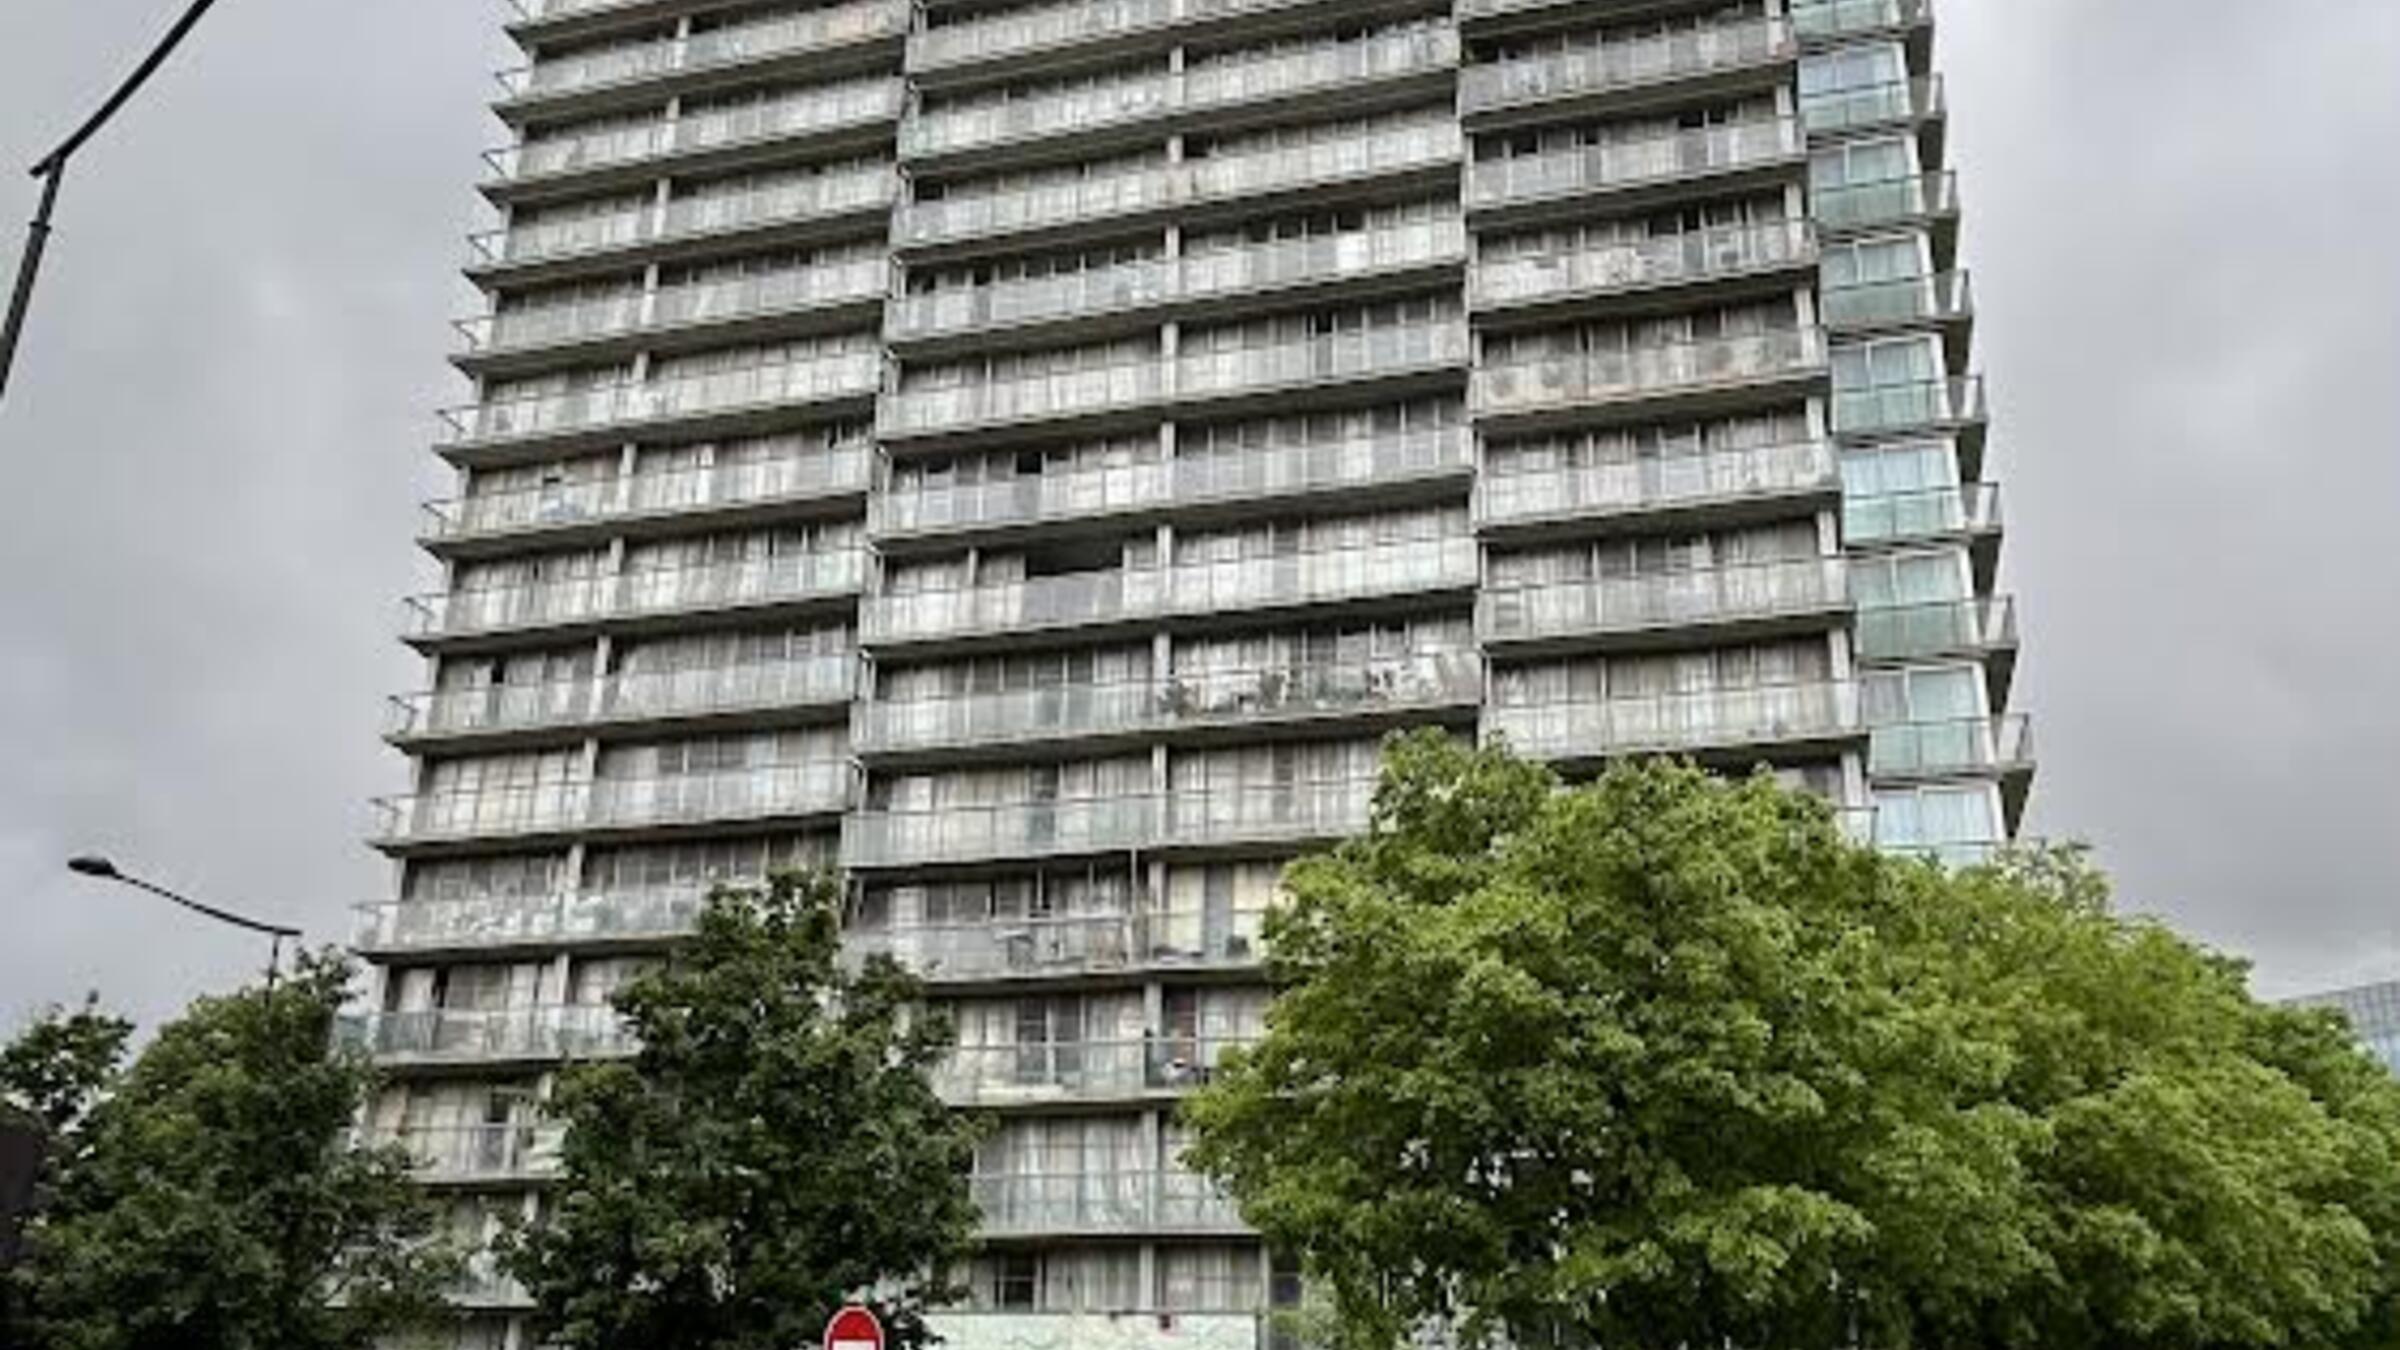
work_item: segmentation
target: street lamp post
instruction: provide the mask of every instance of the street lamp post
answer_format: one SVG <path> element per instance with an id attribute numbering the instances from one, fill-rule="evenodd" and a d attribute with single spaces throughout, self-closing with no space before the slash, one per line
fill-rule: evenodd
<path id="1" fill-rule="evenodd" d="M 280 962 L 280 949 L 284 938 L 299 939 L 301 930 L 253 919 L 197 901 L 154 883 L 123 872 L 106 857 L 86 855 L 70 859 L 68 869 L 80 875 L 117 883 L 150 893 L 182 907 L 229 925 L 270 936 L 271 950 L 266 986 L 270 995 L 274 989 Z"/>

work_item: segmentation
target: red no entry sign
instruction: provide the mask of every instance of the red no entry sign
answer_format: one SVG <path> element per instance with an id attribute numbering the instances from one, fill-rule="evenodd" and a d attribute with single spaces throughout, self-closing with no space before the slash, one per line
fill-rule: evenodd
<path id="1" fill-rule="evenodd" d="M 824 1337 L 824 1350 L 885 1350 L 885 1334 L 881 1322 L 870 1308 L 851 1304 L 838 1311 L 828 1324 Z"/>

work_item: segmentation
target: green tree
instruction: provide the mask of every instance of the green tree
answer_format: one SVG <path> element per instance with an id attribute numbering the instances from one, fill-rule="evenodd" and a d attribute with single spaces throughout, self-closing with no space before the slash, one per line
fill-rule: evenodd
<path id="1" fill-rule="evenodd" d="M 435 1213 L 409 1180 L 403 1155 L 357 1147 L 352 1125 L 375 1079 L 361 1055 L 332 1047 L 330 1032 L 349 985 L 349 966 L 330 952 L 306 956 L 281 986 L 198 1000 L 124 1067 L 127 1025 L 92 1010 L 39 1023 L 0 1057 L 9 1090 L 55 1131 L 51 1162 L 13 1286 L 24 1321 L 11 1332 L 30 1350 L 357 1350 L 433 1309 L 456 1262 L 434 1241 Z"/>
<path id="2" fill-rule="evenodd" d="M 561 1171 L 542 1221 L 511 1236 L 503 1261 L 536 1297 L 544 1342 L 584 1350 L 781 1350 L 812 1343 L 847 1297 L 872 1292 L 895 1342 L 912 1346 L 928 1339 L 921 1314 L 968 1245 L 977 1218 L 965 1184 L 978 1127 L 944 1107 L 928 1076 L 952 1042 L 947 1020 L 920 1008 L 921 986 L 887 958 L 853 972 L 840 961 L 838 889 L 831 877 L 792 875 L 760 891 L 722 890 L 709 901 L 694 938 L 667 963 L 620 989 L 614 1003 L 641 1046 L 631 1060 L 577 1068 L 562 1080 L 552 1112 L 567 1125 Z"/>
<path id="3" fill-rule="evenodd" d="M 1720 783 L 1685 765 L 1628 765 L 1568 792 L 1543 768 L 1423 733 L 1393 742 L 1367 834 L 1293 868 L 1267 938 L 1278 994 L 1265 1039 L 1188 1104 L 1197 1165 L 1229 1186 L 1250 1221 L 1304 1264 L 1337 1338 L 1354 1347 L 1387 1347 L 1434 1321 L 1474 1342 L 1627 1347 L 2040 1347 L 2044 1350 L 2389 1345 L 2400 1267 L 2400 1087 L 2350 1044 L 2337 1019 L 2258 1006 L 2239 966 L 2108 909 L 2105 883 L 2076 852 L 2050 852 L 1956 874 L 1851 845 L 1823 804 L 1760 777 Z"/>

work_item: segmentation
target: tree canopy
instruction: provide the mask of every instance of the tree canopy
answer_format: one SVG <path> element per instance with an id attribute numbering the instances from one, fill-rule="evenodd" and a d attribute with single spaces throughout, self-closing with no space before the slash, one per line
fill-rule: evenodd
<path id="1" fill-rule="evenodd" d="M 2400 1274 L 2400 1090 L 2329 1015 L 2261 1006 L 2246 993 L 2244 967 L 2109 909 L 2105 883 L 2077 851 L 2045 851 L 1957 873 L 1852 845 L 1824 804 L 1759 777 L 1731 784 L 1667 763 L 1626 766 L 1567 791 L 1543 768 L 1423 733 L 1393 742 L 1367 834 L 1292 867 L 1267 939 L 1278 994 L 1264 1039 L 1186 1106 L 1199 1139 L 1192 1161 L 1227 1185 L 1267 1240 L 1299 1256 L 1331 1314 L 1317 1321 L 1353 1347 L 1385 1347 L 1434 1322 L 1473 1342 L 1626 1347 L 2039 1347 L 2043 1350 L 2392 1345 Z"/>
<path id="2" fill-rule="evenodd" d="M 130 1025 L 91 1008 L 44 1017 L 0 1054 L 0 1090 L 19 1115 L 39 1121 L 50 1145 L 20 1265 L 11 1275 L 10 1344 L 32 1350 L 357 1350 L 434 1308 L 456 1262 L 435 1240 L 435 1212 L 409 1181 L 405 1156 L 357 1147 L 352 1129 L 374 1075 L 360 1054 L 332 1049 L 329 1032 L 350 983 L 347 962 L 328 952 L 305 957 L 281 986 L 198 1000 L 125 1066 Z"/>
<path id="3" fill-rule="evenodd" d="M 921 1313 L 969 1242 L 977 1218 L 966 1187 L 977 1125 L 945 1108 L 929 1077 L 951 1042 L 947 1021 L 919 1008 L 920 984 L 886 958 L 853 971 L 840 961 L 838 891 L 830 877 L 793 875 L 759 891 L 721 890 L 701 913 L 696 939 L 618 992 L 614 1003 L 641 1047 L 631 1060 L 581 1067 L 565 1076 L 551 1109 L 567 1125 L 561 1171 L 542 1221 L 514 1235 L 505 1262 L 536 1298 L 544 1343 L 584 1350 L 775 1350 L 814 1343 L 832 1313 L 853 1295 L 871 1292 L 896 1344 L 920 1345 L 927 1337 Z"/>

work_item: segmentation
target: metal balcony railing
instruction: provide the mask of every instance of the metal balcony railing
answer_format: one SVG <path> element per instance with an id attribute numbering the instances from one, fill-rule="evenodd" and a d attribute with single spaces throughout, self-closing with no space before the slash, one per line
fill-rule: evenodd
<path id="1" fill-rule="evenodd" d="M 1439 321 L 1331 334 L 1266 345 L 1179 354 L 1176 363 L 1174 391 L 1178 398 L 1221 396 L 1353 379 L 1371 378 L 1447 366 L 1464 367 L 1470 358 L 1469 334 L 1465 323 Z"/>
<path id="2" fill-rule="evenodd" d="M 1930 17 L 1929 0 L 1802 0 L 1791 7 L 1791 21 L 1799 36 L 1811 40 L 1833 39 L 1918 26 Z"/>
<path id="3" fill-rule="evenodd" d="M 469 354 L 482 356 L 632 335 L 637 333 L 881 299 L 891 280 L 888 265 L 879 258 L 863 258 L 854 261 L 761 273 L 724 281 L 679 285 L 646 294 L 638 290 L 565 305 L 518 308 L 455 322 Z"/>
<path id="4" fill-rule="evenodd" d="M 748 710 L 848 702 L 856 681 L 856 659 L 849 654 L 832 654 L 799 661 L 712 666 L 660 671 L 622 672 L 600 680 L 584 678 L 515 685 L 504 684 L 412 694 L 393 699 L 386 734 L 396 738 L 457 737 L 609 722 L 694 717 Z"/>
<path id="5" fill-rule="evenodd" d="M 771 405 L 873 397 L 881 384 L 882 354 L 861 350 L 807 361 L 750 365 L 660 381 L 620 383 L 489 401 L 444 411 L 447 445 L 501 443 L 610 428 L 644 426 Z"/>
<path id="6" fill-rule="evenodd" d="M 452 950 L 466 947 L 545 946 L 582 942 L 652 941 L 680 937 L 692 933 L 710 892 L 707 887 L 691 886 L 628 891 L 566 894 L 551 893 L 448 900 L 421 899 L 361 906 L 353 940 L 361 950 L 383 952 Z"/>
<path id="7" fill-rule="evenodd" d="M 1127 34 L 1294 8 L 1298 0 L 1067 0 L 1063 3 L 1005 11 L 911 34 L 907 56 L 908 69 L 915 75 L 1040 52 L 1062 52 L 1082 44 L 1107 41 Z"/>
<path id="8" fill-rule="evenodd" d="M 1472 167 L 1466 197 L 1470 208 L 1494 208 L 1726 172 L 1800 159 L 1805 147 L 1798 122 L 1780 117 L 1687 131 L 1629 141 L 1480 161 Z"/>
<path id="9" fill-rule="evenodd" d="M 1805 376 L 1826 369 L 1827 351 L 1822 330 L 1808 327 L 1612 351 L 1594 351 L 1488 365 L 1474 374 L 1474 407 L 1480 416 L 1500 416 L 1673 397 L 1724 386 Z"/>
<path id="10" fill-rule="evenodd" d="M 411 598 L 404 611 L 407 637 L 449 638 L 566 624 L 631 619 L 646 615 L 830 599 L 856 594 L 862 588 L 864 552 L 852 548 L 696 566 L 659 568 L 452 591 Z"/>
<path id="11" fill-rule="evenodd" d="M 496 78 L 511 99 L 557 96 L 654 79 L 673 74 L 725 68 L 804 51 L 836 47 L 904 34 L 910 26 L 911 8 L 904 0 L 859 0 L 812 10 L 782 13 L 768 19 L 704 30 L 685 38 L 598 49 L 503 72 Z M 615 8 L 623 0 L 510 0 L 526 19 L 551 18 Z"/>
<path id="12" fill-rule="evenodd" d="M 1908 492 L 1846 497 L 1843 506 L 1845 539 L 1854 544 L 1987 534 L 1999 530 L 2002 521 L 1998 486 L 1990 483 L 1974 483 Z"/>
<path id="13" fill-rule="evenodd" d="M 1939 76 L 1827 92 L 1802 98 L 1799 117 L 1809 135 L 1837 134 L 1896 123 L 1923 120 L 1940 116 L 1945 109 L 1943 86 Z"/>
<path id="14" fill-rule="evenodd" d="M 1811 189 L 1811 214 L 1823 229 L 1860 229 L 1957 214 L 1959 207 L 1956 173 L 1945 170 L 1924 174 Z"/>
<path id="15" fill-rule="evenodd" d="M 1861 387 L 1844 385 L 1837 379 L 1832 406 L 1832 428 L 1839 435 L 1875 435 L 1933 429 L 1985 421 L 1987 414 L 1984 383 L 1979 375 L 1917 382 L 1899 382 Z"/>
<path id="16" fill-rule="evenodd" d="M 551 262 L 610 253 L 639 245 L 677 242 L 758 227 L 787 224 L 815 217 L 890 207 L 897 194 L 898 177 L 890 165 L 860 169 L 839 169 L 789 181 L 768 183 L 739 193 L 681 196 L 659 205 L 602 214 L 542 218 L 469 237 L 469 268 Z"/>
<path id="17" fill-rule="evenodd" d="M 1163 402 L 1169 387 L 1169 367 L 1159 359 L 1147 358 L 1082 369 L 1048 372 L 1029 377 L 995 379 L 945 385 L 903 383 L 901 391 L 882 400 L 878 408 L 880 430 L 891 435 L 944 431 L 967 427 L 1104 414 Z"/>
<path id="18" fill-rule="evenodd" d="M 932 984 L 975 982 L 1147 969 L 1249 968 L 1263 958 L 1256 935 L 1262 916 L 1249 910 L 1215 917 L 1199 911 L 1162 912 L 1145 909 L 1131 913 L 1003 918 L 972 924 L 913 924 L 877 929 L 852 929 L 845 937 L 845 958 L 854 964 L 876 956 L 891 958 Z"/>
<path id="19" fill-rule="evenodd" d="M 878 867 L 1081 853 L 1121 852 L 1153 845 L 1159 806 L 1155 797 L 1137 795 L 1057 798 L 1039 801 L 954 805 L 925 810 L 871 809 L 850 815 L 843 824 L 842 857 L 852 867 Z"/>
<path id="20" fill-rule="evenodd" d="M 1548 100 L 1598 94 L 1796 58 L 1797 50 L 1790 25 L 1782 18 L 1760 18 L 1615 42 L 1592 48 L 1548 54 L 1466 68 L 1460 78 L 1460 107 L 1468 113 Z"/>
<path id="21" fill-rule="evenodd" d="M 397 1147 L 408 1155 L 417 1181 L 432 1184 L 531 1182 L 555 1176 L 560 1164 L 559 1151 L 566 1131 L 561 1123 L 527 1123 L 405 1128 L 366 1140 L 368 1147 Z"/>
<path id="22" fill-rule="evenodd" d="M 1845 609 L 1851 604 L 1846 563 L 1836 556 L 1695 569 L 1642 576 L 1620 576 L 1491 586 L 1480 595 L 1479 621 L 1487 642 L 1609 634 L 1672 627 L 1746 622 Z"/>
<path id="23" fill-rule="evenodd" d="M 906 99 L 903 82 L 892 79 L 855 82 L 799 92 L 785 97 L 583 135 L 520 142 L 486 151 L 487 178 L 495 184 L 516 184 L 706 151 L 777 142 L 898 120 Z"/>
<path id="24" fill-rule="evenodd" d="M 2016 773 L 2030 770 L 2035 762 L 2030 720 L 2021 714 L 1995 717 L 1878 726 L 1871 729 L 1868 768 L 1870 775 L 1886 778 L 1923 778 Z"/>
<path id="25" fill-rule="evenodd" d="M 485 1010 L 438 1009 L 386 1012 L 342 1019 L 337 1033 L 341 1042 L 383 1060 L 428 1063 L 463 1063 L 605 1057 L 630 1053 L 635 1046 L 611 1006 L 570 1004 L 509 1007 Z"/>
<path id="26" fill-rule="evenodd" d="M 2017 644 L 2017 621 L 2013 597 L 1993 596 L 1897 605 L 1864 605 L 1858 611 L 1857 645 L 1861 659 L 1893 661 L 1945 655 L 1976 655 L 2013 649 Z"/>
<path id="27" fill-rule="evenodd" d="M 1494 706 L 1486 716 L 1486 734 L 1506 740 L 1518 753 L 1553 759 L 1578 759 L 1654 753 L 1697 753 L 1820 740 L 1862 734 L 1857 686 L 1849 682 L 1827 681 L 1607 699 L 1569 699 Z"/>
<path id="28" fill-rule="evenodd" d="M 1219 297 L 1464 260 L 1465 230 L 1461 221 L 1428 221 L 1184 256 L 1143 260 L 1069 273 L 907 295 L 893 301 L 887 330 L 895 339 L 907 340 L 1045 321 L 1111 315 L 1132 308 Z"/>
<path id="29" fill-rule="evenodd" d="M 1874 328 L 1953 322 L 1972 315 L 1973 304 L 1968 272 L 1956 271 L 1826 288 L 1820 293 L 1826 325 L 1835 329 Z"/>
<path id="30" fill-rule="evenodd" d="M 1430 652 L 1347 664 L 1299 665 L 1260 670 L 1195 672 L 1161 678 L 866 703 L 859 707 L 855 735 L 861 752 L 891 752 L 1012 743 L 1038 737 L 1102 735 L 1281 720 L 1369 715 L 1475 704 L 1482 688 L 1479 663 L 1468 653 Z"/>
<path id="31" fill-rule="evenodd" d="M 870 484 L 870 452 L 862 445 L 845 445 L 777 459 L 743 461 L 643 473 L 611 479 L 541 484 L 426 504 L 426 538 L 445 541 L 536 532 L 637 517 L 864 493 Z"/>
<path id="32" fill-rule="evenodd" d="M 1478 482 L 1479 518 L 1488 525 L 1517 524 L 1689 508 L 1697 505 L 1838 490 L 1839 476 L 1831 446 L 1817 441 L 1635 459 L 1626 462 L 1487 470 Z"/>
<path id="33" fill-rule="evenodd" d="M 1767 269 L 1805 264 L 1816 256 L 1812 231 L 1804 220 L 1790 220 L 1763 224 L 1727 226 L 1561 252 L 1479 261 L 1470 278 L 1470 294 L 1476 308 L 1491 308 L 1578 296 L 1594 296 L 1743 276 Z"/>
<path id="34" fill-rule="evenodd" d="M 387 846 L 546 835 L 588 829 L 662 826 L 837 813 L 848 805 L 850 781 L 847 765 L 832 761 L 669 776 L 578 780 L 530 786 L 445 791 L 383 799 L 377 803 L 383 819 L 376 841 Z"/>
<path id="35" fill-rule="evenodd" d="M 1064 1233 L 1245 1232 L 1234 1202 L 1203 1177 L 1179 1171 L 1110 1173 L 971 1175 L 970 1194 L 982 1215 L 981 1231 L 988 1236 Z"/>
<path id="36" fill-rule="evenodd" d="M 1172 845 L 1289 844 L 1325 841 L 1363 832 L 1368 824 L 1376 779 L 1298 780 L 1288 783 L 1205 788 L 1174 793 L 1166 800 L 1164 842 Z"/>
<path id="37" fill-rule="evenodd" d="M 1153 1036 L 1138 1040 L 1098 1040 L 957 1046 L 933 1075 L 934 1085 L 946 1101 L 958 1106 L 997 1106 L 1113 1098 L 1190 1089 L 1207 1082 L 1227 1049 L 1254 1044 L 1255 1037 L 1204 1036 Z"/>

